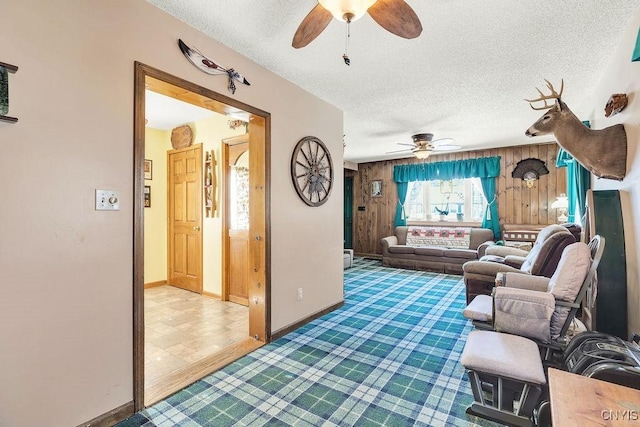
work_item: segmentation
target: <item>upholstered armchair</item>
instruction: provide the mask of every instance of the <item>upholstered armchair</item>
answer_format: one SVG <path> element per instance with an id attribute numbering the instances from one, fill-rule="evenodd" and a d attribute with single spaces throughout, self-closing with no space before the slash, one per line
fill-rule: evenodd
<path id="1" fill-rule="evenodd" d="M 477 261 L 469 261 L 463 265 L 463 273 L 466 292 L 467 303 L 471 302 L 477 295 L 490 295 L 495 283 L 496 275 L 500 273 L 523 273 L 538 276 L 551 277 L 555 271 L 564 248 L 576 241 L 573 235 L 566 227 L 558 225 L 549 225 L 540 231 L 531 250 L 527 252 L 518 249 L 501 246 L 492 246 L 486 249 L 485 255 Z"/>

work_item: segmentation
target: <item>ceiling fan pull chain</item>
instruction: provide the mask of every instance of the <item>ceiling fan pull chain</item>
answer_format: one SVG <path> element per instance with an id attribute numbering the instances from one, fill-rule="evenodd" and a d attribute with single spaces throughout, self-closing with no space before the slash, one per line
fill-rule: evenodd
<path id="1" fill-rule="evenodd" d="M 351 21 L 349 19 L 347 22 L 346 36 L 345 41 L 345 52 L 343 55 L 343 59 L 346 65 L 349 66 L 350 64 L 350 60 L 348 54 L 348 47 L 350 36 L 350 25 Z"/>

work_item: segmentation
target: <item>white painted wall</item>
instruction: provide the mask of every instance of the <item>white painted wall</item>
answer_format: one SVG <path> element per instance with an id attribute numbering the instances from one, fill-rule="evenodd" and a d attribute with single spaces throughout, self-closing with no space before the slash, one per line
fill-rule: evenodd
<path id="1" fill-rule="evenodd" d="M 640 252 L 636 250 L 640 239 L 640 226 L 637 214 L 640 210 L 640 153 L 639 149 L 640 139 L 640 62 L 630 62 L 640 25 L 640 11 L 638 11 L 596 88 L 590 101 L 591 113 L 584 118 L 591 121 L 592 128 L 599 129 L 623 122 L 627 135 L 628 152 L 627 167 L 627 175 L 622 182 L 592 177 L 592 188 L 596 190 L 619 189 L 621 193 L 627 262 L 629 332 L 640 332 L 640 272 L 638 267 L 640 263 Z M 620 113 L 608 118 L 604 116 L 604 107 L 610 96 L 615 93 L 626 93 L 629 97 L 629 105 Z"/>
<path id="2" fill-rule="evenodd" d="M 0 180 L 3 184 L 0 217 L 0 269 L 3 278 L 0 311 L 0 424 L 10 426 L 75 426 L 132 400 L 133 89 L 135 60 L 230 96 L 225 78 L 203 74 L 185 59 L 177 47 L 178 37 L 196 45 L 222 63 L 237 68 L 252 82 L 250 87 L 240 86 L 233 97 L 272 114 L 271 174 L 271 230 L 272 330 L 277 330 L 343 300 L 342 241 L 342 112 L 264 69 L 141 0 L 79 1 L 3 1 L 0 16 L 0 33 L 3 43 L 0 60 L 21 67 L 16 75 L 10 75 L 10 114 L 20 118 L 18 124 L 0 124 Z M 311 134 L 325 141 L 333 156 L 336 183 L 329 201 L 320 208 L 309 208 L 298 199 L 289 176 L 290 155 L 298 139 Z M 97 187 L 121 191 L 121 210 L 115 213 L 94 211 L 94 192 Z M 294 300 L 297 287 L 304 287 L 304 301 Z"/>

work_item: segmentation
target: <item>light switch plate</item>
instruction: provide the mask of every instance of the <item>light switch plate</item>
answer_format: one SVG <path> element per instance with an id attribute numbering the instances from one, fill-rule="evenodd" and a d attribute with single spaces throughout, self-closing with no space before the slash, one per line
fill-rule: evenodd
<path id="1" fill-rule="evenodd" d="M 112 211 L 119 210 L 119 191 L 111 190 L 102 190 L 96 189 L 96 210 L 107 210 Z"/>

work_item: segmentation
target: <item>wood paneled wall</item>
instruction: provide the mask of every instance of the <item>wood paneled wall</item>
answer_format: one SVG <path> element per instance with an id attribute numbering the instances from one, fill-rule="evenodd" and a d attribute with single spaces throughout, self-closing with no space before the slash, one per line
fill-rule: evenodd
<path id="1" fill-rule="evenodd" d="M 566 169 L 555 169 L 558 144 L 549 144 L 530 145 L 445 154 L 431 156 L 426 162 L 450 161 L 495 156 L 500 156 L 501 160 L 500 176 L 497 183 L 499 220 L 501 224 L 520 224 L 543 225 L 557 223 L 557 212 L 549 207 L 560 193 L 566 193 Z M 358 172 L 345 170 L 345 176 L 354 176 L 354 251 L 359 254 L 381 254 L 380 239 L 393 233 L 395 213 L 398 202 L 396 185 L 393 181 L 393 166 L 421 162 L 418 158 L 411 158 L 358 164 Z M 536 181 L 532 188 L 527 188 L 523 180 L 511 176 L 513 170 L 519 161 L 530 157 L 537 158 L 545 162 L 550 172 Z M 371 197 L 371 183 L 375 180 L 383 180 L 382 197 Z"/>

